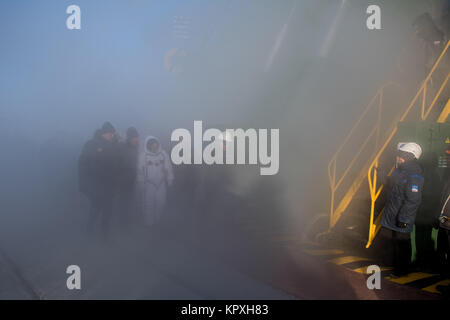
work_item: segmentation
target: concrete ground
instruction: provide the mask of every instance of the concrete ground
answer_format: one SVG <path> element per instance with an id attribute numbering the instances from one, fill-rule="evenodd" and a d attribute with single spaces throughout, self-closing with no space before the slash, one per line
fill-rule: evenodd
<path id="1" fill-rule="evenodd" d="M 419 289 L 401 285 L 382 279 L 381 290 L 368 290 L 366 283 L 367 275 L 353 271 L 306 252 L 298 241 L 273 241 L 273 236 L 263 236 L 231 226 L 191 225 L 184 223 L 166 223 L 151 229 L 136 228 L 126 232 L 116 232 L 112 238 L 106 242 L 97 237 L 88 237 L 85 233 L 74 230 L 34 233 L 27 239 L 22 238 L 13 244 L 9 241 L 15 237 L 3 233 L 0 237 L 1 248 L 0 261 L 0 299 L 255 299 L 259 300 L 270 299 L 442 299 L 442 297 Z M 69 275 L 65 272 L 69 265 L 78 265 L 81 269 L 81 290 L 69 290 L 65 284 Z"/>

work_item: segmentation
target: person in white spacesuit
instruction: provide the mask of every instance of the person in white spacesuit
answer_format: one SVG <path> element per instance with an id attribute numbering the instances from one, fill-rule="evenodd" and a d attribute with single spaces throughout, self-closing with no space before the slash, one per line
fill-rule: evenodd
<path id="1" fill-rule="evenodd" d="M 140 156 L 138 170 L 138 174 L 142 189 L 142 212 L 145 225 L 151 226 L 158 222 L 161 218 L 166 202 L 167 187 L 172 185 L 174 178 L 171 160 L 168 154 L 162 149 L 159 141 L 156 137 L 148 136 L 145 140 L 144 147 L 144 151 Z"/>

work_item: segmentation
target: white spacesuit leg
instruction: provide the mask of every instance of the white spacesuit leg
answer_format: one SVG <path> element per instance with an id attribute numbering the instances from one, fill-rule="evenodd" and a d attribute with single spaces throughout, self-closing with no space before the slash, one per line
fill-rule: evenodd
<path id="1" fill-rule="evenodd" d="M 166 186 L 163 182 L 159 187 L 156 192 L 155 199 L 155 215 L 156 221 L 160 221 L 165 208 L 166 200 Z"/>
<path id="2" fill-rule="evenodd" d="M 156 199 L 157 195 L 157 191 L 156 187 L 152 184 L 145 184 L 143 209 L 143 213 L 144 223 L 148 226 L 150 226 L 154 224 L 156 219 L 155 215 L 156 211 L 156 207 L 157 203 Z"/>

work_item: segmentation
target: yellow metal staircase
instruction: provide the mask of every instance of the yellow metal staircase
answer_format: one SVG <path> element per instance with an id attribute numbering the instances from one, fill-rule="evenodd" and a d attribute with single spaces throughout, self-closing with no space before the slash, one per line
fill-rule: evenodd
<path id="1" fill-rule="evenodd" d="M 348 208 L 366 178 L 368 179 L 371 202 L 370 211 L 369 233 L 366 248 L 370 247 L 380 227 L 382 210 L 375 219 L 375 205 L 384 185 L 378 185 L 376 169 L 382 156 L 391 142 L 397 131 L 398 122 L 414 119 L 428 120 L 431 112 L 441 97 L 442 93 L 449 89 L 449 82 L 450 74 L 449 69 L 445 70 L 446 59 L 450 60 L 449 40 L 416 94 L 407 107 L 399 114 L 391 114 L 387 116 L 390 121 L 387 126 L 385 124 L 387 120 L 381 117 L 386 113 L 384 98 L 387 91 L 396 89 L 400 86 L 390 82 L 382 86 L 366 107 L 362 114 L 331 159 L 328 165 L 328 174 L 331 192 L 330 218 L 329 229 L 333 228 Z M 450 100 L 448 101 L 436 121 L 445 122 L 450 111 Z M 342 159 L 344 154 L 349 152 L 344 152 L 345 148 L 351 148 L 352 157 L 348 159 Z M 428 85 L 433 80 L 433 86 Z M 430 97 L 432 101 L 428 104 Z M 353 143 L 357 140 L 357 145 Z M 435 84 L 439 81 L 440 85 Z"/>

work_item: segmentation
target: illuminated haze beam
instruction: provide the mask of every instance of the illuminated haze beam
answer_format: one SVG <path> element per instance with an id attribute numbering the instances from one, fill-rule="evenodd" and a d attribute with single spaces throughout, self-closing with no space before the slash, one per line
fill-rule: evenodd
<path id="1" fill-rule="evenodd" d="M 333 40 L 337 29 L 339 24 L 342 19 L 342 18 L 344 11 L 344 7 L 347 0 L 341 0 L 341 4 L 336 15 L 334 19 L 331 27 L 324 41 L 319 53 L 320 57 L 324 57 L 323 58 L 327 56 Z"/>
<path id="2" fill-rule="evenodd" d="M 295 0 L 289 14 L 288 18 L 286 22 L 283 26 L 276 39 L 275 43 L 270 52 L 265 65 L 264 72 L 268 72 L 270 69 L 273 63 L 274 59 L 278 52 L 286 33 L 288 26 L 288 25 L 295 10 L 297 1 Z"/>

